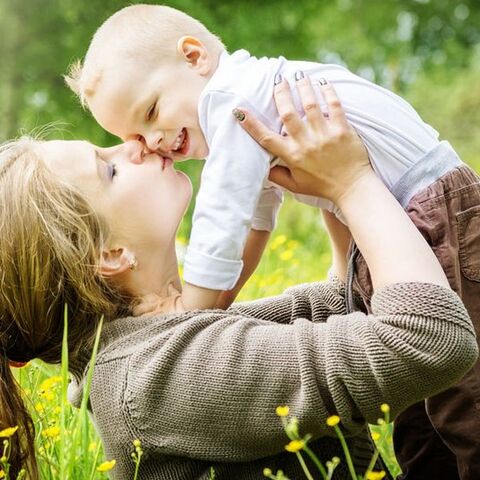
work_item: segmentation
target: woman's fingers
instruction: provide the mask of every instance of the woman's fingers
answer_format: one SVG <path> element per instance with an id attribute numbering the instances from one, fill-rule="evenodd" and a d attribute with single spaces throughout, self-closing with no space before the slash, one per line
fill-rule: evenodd
<path id="1" fill-rule="evenodd" d="M 267 127 L 260 121 L 243 109 L 235 108 L 232 113 L 249 135 L 264 148 L 275 156 L 281 156 L 285 155 L 286 149 L 286 138 L 274 132 Z"/>
<path id="2" fill-rule="evenodd" d="M 303 109 L 309 123 L 313 129 L 323 129 L 326 125 L 326 120 L 323 114 L 310 79 L 307 75 L 297 81 L 297 87 L 302 103 Z M 303 75 L 302 71 L 301 75 Z"/>
<path id="3" fill-rule="evenodd" d="M 344 111 L 335 90 L 331 84 L 327 82 L 324 79 L 320 81 L 320 87 L 323 95 L 328 107 L 330 121 L 340 126 L 347 126 L 349 125 Z"/>
<path id="4" fill-rule="evenodd" d="M 306 127 L 295 107 L 288 82 L 284 80 L 274 86 L 274 97 L 277 109 L 281 120 L 288 134 L 297 138 L 300 142 L 306 134 Z"/>

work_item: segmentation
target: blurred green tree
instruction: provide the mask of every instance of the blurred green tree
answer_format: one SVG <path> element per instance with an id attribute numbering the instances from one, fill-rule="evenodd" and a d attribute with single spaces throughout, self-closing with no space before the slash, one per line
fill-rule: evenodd
<path id="1" fill-rule="evenodd" d="M 256 55 L 279 56 L 345 63 L 353 70 L 394 90 L 405 90 L 421 72 L 442 69 L 450 75 L 470 65 L 480 54 L 480 4 L 475 0 L 386 0 L 338 0 L 334 1 L 300 0 L 293 2 L 285 0 L 248 0 L 219 2 L 212 0 L 176 0 L 165 3 L 183 10 L 198 18 L 222 37 L 229 49 L 246 48 Z M 84 2 L 69 0 L 0 0 L 0 53 L 2 61 L 0 72 L 0 138 L 5 139 L 14 135 L 22 128 L 27 130 L 52 121 L 65 122 L 71 136 L 86 138 L 104 144 L 113 143 L 113 139 L 96 126 L 88 113 L 82 112 L 75 98 L 64 85 L 62 76 L 73 59 L 83 56 L 94 31 L 111 14 L 129 3 L 121 0 L 91 0 Z"/>
<path id="2" fill-rule="evenodd" d="M 245 47 L 257 56 L 279 56 L 345 64 L 353 71 L 404 95 L 413 101 L 414 106 L 447 138 L 454 138 L 455 146 L 474 164 L 480 137 L 478 97 L 472 86 L 479 81 L 480 49 L 480 3 L 476 0 L 341 0 L 249 0 L 229 1 L 203 0 L 171 0 L 163 3 L 183 10 L 197 18 L 222 38 L 230 51 Z M 70 138 L 84 138 L 101 145 L 112 145 L 118 140 L 101 129 L 64 84 L 62 76 L 72 61 L 84 55 L 91 37 L 100 24 L 114 12 L 130 3 L 123 0 L 90 0 L 86 2 L 71 0 L 0 0 L 0 142 L 52 122 L 56 125 L 46 136 Z M 182 167 L 196 180 L 200 166 L 199 162 L 188 162 Z"/>

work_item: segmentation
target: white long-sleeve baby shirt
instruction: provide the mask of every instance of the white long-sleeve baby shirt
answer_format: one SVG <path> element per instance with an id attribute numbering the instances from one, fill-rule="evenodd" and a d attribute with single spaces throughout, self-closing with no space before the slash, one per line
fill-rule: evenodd
<path id="1" fill-rule="evenodd" d="M 200 189 L 196 199 L 191 236 L 184 263 L 184 280 L 194 285 L 217 290 L 226 290 L 234 287 L 241 272 L 243 248 L 250 228 L 270 231 L 274 228 L 276 215 L 282 200 L 282 190 L 267 180 L 272 157 L 248 135 L 233 117 L 232 110 L 236 107 L 245 108 L 275 131 L 282 132 L 282 126 L 273 97 L 274 77 L 278 72 L 293 85 L 295 72 L 302 71 L 309 75 L 314 85 L 323 77 L 335 87 L 348 119 L 364 142 L 374 169 L 385 184 L 390 188 L 415 163 L 439 144 L 438 133 L 423 121 L 408 103 L 393 93 L 357 76 L 341 66 L 301 61 L 289 61 L 284 58 L 255 58 L 243 49 L 232 54 L 222 53 L 217 69 L 200 96 L 198 109 L 200 124 L 209 147 L 209 154 L 202 172 Z M 342 215 L 333 204 L 325 199 L 303 195 L 295 195 L 300 202 L 333 211 L 340 219 Z M 303 113 L 295 89 L 292 89 L 297 109 Z M 319 94 L 319 102 L 325 109 L 325 103 Z"/>

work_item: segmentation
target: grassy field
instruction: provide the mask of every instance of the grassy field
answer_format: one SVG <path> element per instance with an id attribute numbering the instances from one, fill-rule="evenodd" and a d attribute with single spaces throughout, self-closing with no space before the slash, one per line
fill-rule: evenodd
<path id="1" fill-rule="evenodd" d="M 25 390 L 25 396 L 32 412 L 37 432 L 37 447 L 42 479 L 47 480 L 60 479 L 100 479 L 108 477 L 108 470 L 115 468 L 114 459 L 104 457 L 101 443 L 85 411 L 77 410 L 71 407 L 66 399 L 67 375 L 65 369 L 49 366 L 35 360 L 24 368 L 16 370 L 19 382 Z M 331 255 L 326 234 L 318 211 L 287 199 L 280 216 L 278 229 L 272 237 L 258 270 L 250 280 L 239 298 L 243 300 L 278 294 L 289 286 L 304 282 L 323 280 L 331 263 Z M 372 427 L 382 433 L 379 445 L 390 468 L 398 472 L 391 444 L 391 426 Z M 181 252 L 185 239 L 179 237 L 179 251 Z M 136 451 L 132 442 L 132 452 Z M 4 464 L 4 472 L 9 468 Z"/>

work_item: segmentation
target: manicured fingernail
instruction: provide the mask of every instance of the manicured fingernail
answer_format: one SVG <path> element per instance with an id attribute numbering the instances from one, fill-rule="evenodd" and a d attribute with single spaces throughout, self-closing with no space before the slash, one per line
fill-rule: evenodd
<path id="1" fill-rule="evenodd" d="M 320 78 L 319 81 L 320 85 L 325 86 L 323 85 L 327 85 L 327 80 L 324 78 Z"/>
<path id="2" fill-rule="evenodd" d="M 305 76 L 303 71 L 296 71 L 295 74 L 295 80 L 298 81 L 304 78 L 304 76 Z"/>
<path id="3" fill-rule="evenodd" d="M 240 122 L 242 122 L 245 118 L 245 114 L 241 111 L 235 108 L 235 109 L 232 110 L 232 112 L 236 119 Z"/>
<path id="4" fill-rule="evenodd" d="M 283 78 L 281 74 L 277 73 L 274 78 L 274 84 L 275 86 L 279 84 L 283 81 Z"/>

